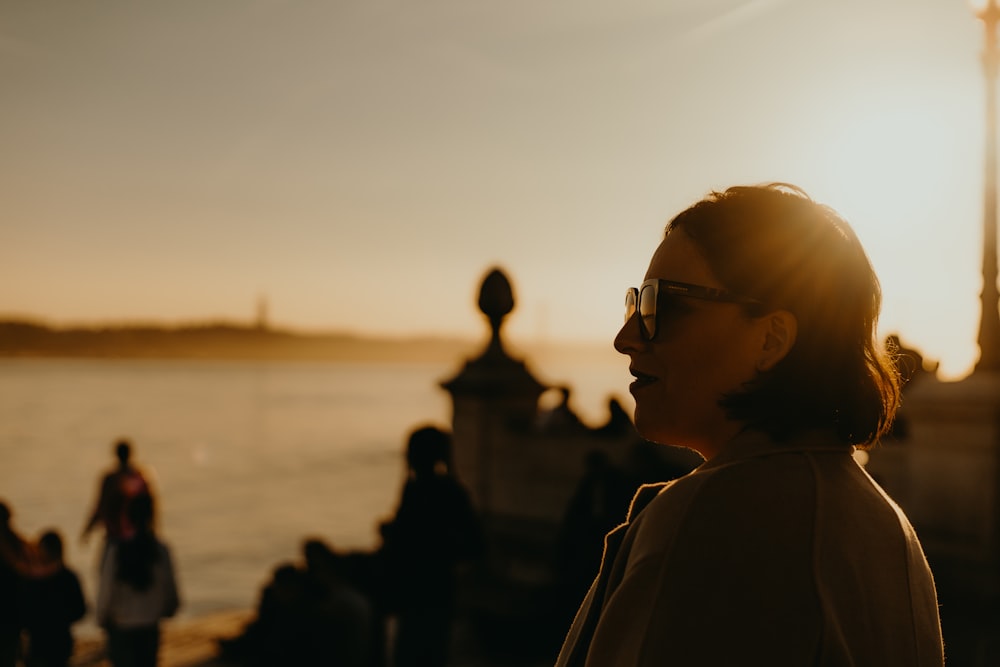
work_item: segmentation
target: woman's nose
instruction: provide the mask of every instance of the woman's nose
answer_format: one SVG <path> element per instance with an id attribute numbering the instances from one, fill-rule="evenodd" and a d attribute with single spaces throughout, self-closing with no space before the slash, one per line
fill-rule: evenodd
<path id="1" fill-rule="evenodd" d="M 642 339 L 639 324 L 639 318 L 637 314 L 633 314 L 623 325 L 617 334 L 614 340 L 614 348 L 620 353 L 625 354 L 629 354 L 634 351 L 644 342 Z"/>

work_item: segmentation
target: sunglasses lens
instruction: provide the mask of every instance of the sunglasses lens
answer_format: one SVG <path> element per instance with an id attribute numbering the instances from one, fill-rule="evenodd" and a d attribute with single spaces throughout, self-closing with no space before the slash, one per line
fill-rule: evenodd
<path id="1" fill-rule="evenodd" d="M 627 290 L 625 301 L 625 315 L 624 319 L 626 322 L 633 316 L 636 311 L 637 303 L 636 305 L 637 296 L 637 292 L 635 288 L 631 288 Z"/>
<path id="2" fill-rule="evenodd" d="M 648 338 L 651 339 L 656 335 L 656 290 L 654 285 L 644 285 L 638 295 L 638 302 L 637 306 L 643 328 Z"/>

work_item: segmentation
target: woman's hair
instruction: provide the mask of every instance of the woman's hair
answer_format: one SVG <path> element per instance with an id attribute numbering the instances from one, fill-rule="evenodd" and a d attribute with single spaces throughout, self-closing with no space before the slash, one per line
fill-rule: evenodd
<path id="1" fill-rule="evenodd" d="M 765 306 L 748 306 L 751 316 L 784 308 L 797 319 L 797 335 L 792 349 L 778 364 L 720 401 L 730 417 L 780 440 L 811 429 L 832 430 L 843 443 L 867 447 L 888 431 L 899 404 L 900 384 L 894 361 L 876 340 L 876 327 L 881 301 L 880 285 L 867 256 L 852 228 L 835 211 L 810 199 L 800 188 L 776 182 L 768 185 L 735 187 L 709 195 L 675 217 L 667 226 L 666 234 L 682 229 L 700 250 L 716 276 L 729 290 L 761 301 Z"/>
<path id="2" fill-rule="evenodd" d="M 154 566 L 159 557 L 159 548 L 153 529 L 154 510 L 152 497 L 146 493 L 134 498 L 129 502 L 127 510 L 129 519 L 136 529 L 135 536 L 119 544 L 116 574 L 116 579 L 126 583 L 135 589 L 141 591 L 149 589 L 153 582 Z"/>

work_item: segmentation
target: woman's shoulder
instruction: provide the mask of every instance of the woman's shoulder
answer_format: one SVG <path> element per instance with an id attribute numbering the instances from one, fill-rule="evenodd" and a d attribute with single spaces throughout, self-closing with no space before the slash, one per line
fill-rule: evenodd
<path id="1" fill-rule="evenodd" d="M 809 461 L 803 456 L 781 455 L 748 459 L 722 466 L 701 468 L 662 487 L 646 508 L 647 520 L 657 523 L 668 522 L 676 525 L 679 531 L 684 526 L 710 525 L 723 534 L 731 527 L 751 524 L 766 530 L 768 525 L 780 531 L 792 524 L 811 522 L 817 497 L 816 480 Z"/>
<path id="2" fill-rule="evenodd" d="M 799 464 L 781 462 L 775 470 L 775 461 L 749 461 L 743 464 L 696 471 L 663 486 L 645 508 L 634 518 L 629 561 L 632 569 L 646 562 L 657 571 L 667 569 L 691 572 L 703 567 L 711 571 L 723 569 L 731 574 L 747 571 L 728 562 L 730 557 L 759 565 L 766 561 L 782 568 L 800 567 L 807 563 L 816 508 L 814 484 L 802 473 L 803 480 L 774 479 L 778 473 L 799 477 L 803 470 Z"/>

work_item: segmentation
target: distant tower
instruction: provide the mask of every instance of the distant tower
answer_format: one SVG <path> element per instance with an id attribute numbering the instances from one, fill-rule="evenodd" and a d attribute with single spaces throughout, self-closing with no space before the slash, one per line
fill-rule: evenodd
<path id="1" fill-rule="evenodd" d="M 265 295 L 261 294 L 258 297 L 256 307 L 256 328 L 261 331 L 269 330 L 268 311 L 269 311 L 267 299 Z"/>
<path id="2" fill-rule="evenodd" d="M 987 30 L 982 59 L 986 85 L 986 117 L 981 314 L 978 336 L 980 355 L 972 375 L 958 382 L 939 382 L 932 376 L 912 383 L 902 406 L 909 427 L 905 440 L 872 449 L 869 470 L 906 511 L 922 539 L 927 559 L 931 561 L 938 590 L 948 590 L 948 597 L 996 602 L 1000 597 L 1000 311 L 998 307 L 998 232 L 997 76 L 1000 71 L 1000 55 L 996 33 L 1000 12 L 996 0 L 990 0 L 978 15 Z"/>

